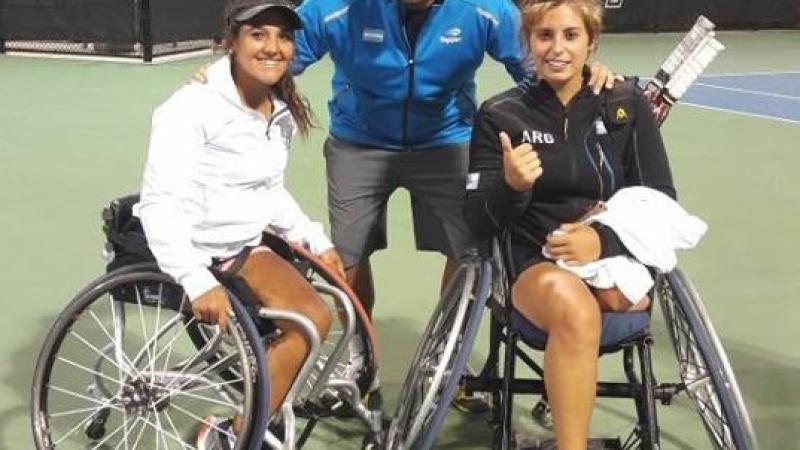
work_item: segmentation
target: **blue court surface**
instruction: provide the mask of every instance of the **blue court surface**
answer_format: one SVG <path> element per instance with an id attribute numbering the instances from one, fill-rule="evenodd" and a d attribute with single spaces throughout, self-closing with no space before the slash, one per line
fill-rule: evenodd
<path id="1" fill-rule="evenodd" d="M 680 100 L 681 105 L 688 105 L 722 111 L 766 118 L 793 123 L 800 123 L 800 72 L 720 74 L 701 77 Z"/>

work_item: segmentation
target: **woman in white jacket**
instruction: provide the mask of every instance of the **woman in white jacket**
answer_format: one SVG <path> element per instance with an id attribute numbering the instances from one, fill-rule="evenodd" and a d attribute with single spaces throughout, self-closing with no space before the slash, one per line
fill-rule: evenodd
<path id="1" fill-rule="evenodd" d="M 297 94 L 288 69 L 294 54 L 293 32 L 302 25 L 290 2 L 282 0 L 234 0 L 226 11 L 227 31 L 225 42 L 229 54 L 209 68 L 207 85 L 185 85 L 155 111 L 140 201 L 134 212 L 142 219 L 148 243 L 161 269 L 181 283 L 191 300 L 195 317 L 208 323 L 218 323 L 225 332 L 230 301 L 210 269 L 237 271 L 265 306 L 299 312 L 310 318 L 323 338 L 328 333 L 331 319 L 327 309 L 310 284 L 288 263 L 260 243 L 265 230 L 310 249 L 338 273 L 343 275 L 342 262 L 319 223 L 310 221 L 284 187 L 284 175 L 290 143 L 298 130 L 305 135 L 312 125 L 307 101 Z M 310 347 L 294 324 L 277 321 L 282 335 L 269 347 L 270 411 L 275 411 L 287 393 Z M 201 425 L 197 443 L 200 449 L 225 448 L 230 442 L 228 428 L 239 428 L 230 420 L 209 418 Z"/>

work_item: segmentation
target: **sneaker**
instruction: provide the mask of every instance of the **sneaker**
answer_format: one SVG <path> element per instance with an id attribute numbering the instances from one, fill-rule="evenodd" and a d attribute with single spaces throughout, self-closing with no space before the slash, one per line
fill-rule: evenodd
<path id="1" fill-rule="evenodd" d="M 535 423 L 544 428 L 553 430 L 553 421 L 551 409 L 549 404 L 545 399 L 540 399 L 535 406 L 531 409 L 531 415 Z"/>
<path id="2" fill-rule="evenodd" d="M 366 365 L 366 355 L 362 352 L 352 352 L 351 350 L 349 357 L 348 362 L 343 371 L 342 375 L 345 379 L 356 382 L 363 372 Z"/>
<path id="3" fill-rule="evenodd" d="M 380 387 L 378 387 L 366 394 L 366 404 L 369 410 L 374 411 L 382 410 L 383 405 L 383 401 L 381 392 Z"/>
<path id="4" fill-rule="evenodd" d="M 452 406 L 457 409 L 467 414 L 483 414 L 489 411 L 491 407 L 484 393 L 475 392 L 468 394 L 462 386 L 459 386 L 458 390 L 452 401 Z"/>
<path id="5" fill-rule="evenodd" d="M 510 448 L 514 450 L 557 450 L 557 448 L 554 440 L 541 440 L 538 436 L 521 431 L 514 431 L 512 435 Z"/>
<path id="6" fill-rule="evenodd" d="M 280 441 L 283 442 L 285 441 L 285 423 L 283 419 L 272 418 L 274 419 L 268 423 L 268 431 Z M 263 449 L 267 449 L 268 446 L 265 442 L 262 446 Z"/>
<path id="7" fill-rule="evenodd" d="M 359 417 L 356 412 L 348 402 L 340 398 L 338 394 L 331 391 L 321 394 L 319 402 L 326 414 L 341 419 L 349 419 Z M 383 403 L 380 387 L 366 394 L 362 400 L 366 406 L 371 411 L 377 411 L 382 409 Z"/>
<path id="8" fill-rule="evenodd" d="M 228 418 L 224 419 L 213 416 L 207 416 L 198 426 L 196 445 L 197 450 L 230 450 L 234 448 L 235 444 L 235 437 L 232 430 L 232 420 Z"/>

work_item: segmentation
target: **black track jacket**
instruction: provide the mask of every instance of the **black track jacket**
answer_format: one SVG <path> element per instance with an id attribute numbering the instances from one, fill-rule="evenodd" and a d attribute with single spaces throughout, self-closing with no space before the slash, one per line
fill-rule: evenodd
<path id="1" fill-rule="evenodd" d="M 600 200 L 606 200 L 617 190 L 625 186 L 642 185 L 656 189 L 674 198 L 676 194 L 661 136 L 644 95 L 632 79 L 617 84 L 613 90 L 594 95 L 588 86 L 584 86 L 565 108 L 547 83 L 529 80 L 484 102 L 476 118 L 471 143 L 465 219 L 479 236 L 488 237 L 509 226 L 514 247 L 532 248 L 539 252 L 547 235 L 564 223 L 577 221 Z M 527 141 L 532 144 L 542 162 L 543 174 L 527 192 L 516 192 L 509 187 L 503 177 L 501 148 L 498 135 L 502 130 L 509 134 L 513 148 Z M 614 232 L 609 227 L 593 225 L 600 235 L 603 257 L 627 253 Z"/>

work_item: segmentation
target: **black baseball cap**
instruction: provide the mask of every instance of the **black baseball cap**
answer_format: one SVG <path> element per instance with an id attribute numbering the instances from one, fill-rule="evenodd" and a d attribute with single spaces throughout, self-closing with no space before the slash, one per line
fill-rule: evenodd
<path id="1" fill-rule="evenodd" d="M 295 10 L 295 3 L 291 0 L 230 0 L 226 17 L 226 21 L 229 25 L 235 23 L 243 23 L 255 17 L 265 11 L 273 8 L 282 10 L 286 13 L 290 20 L 294 29 L 298 29 L 302 28 L 302 22 L 299 16 Z"/>

